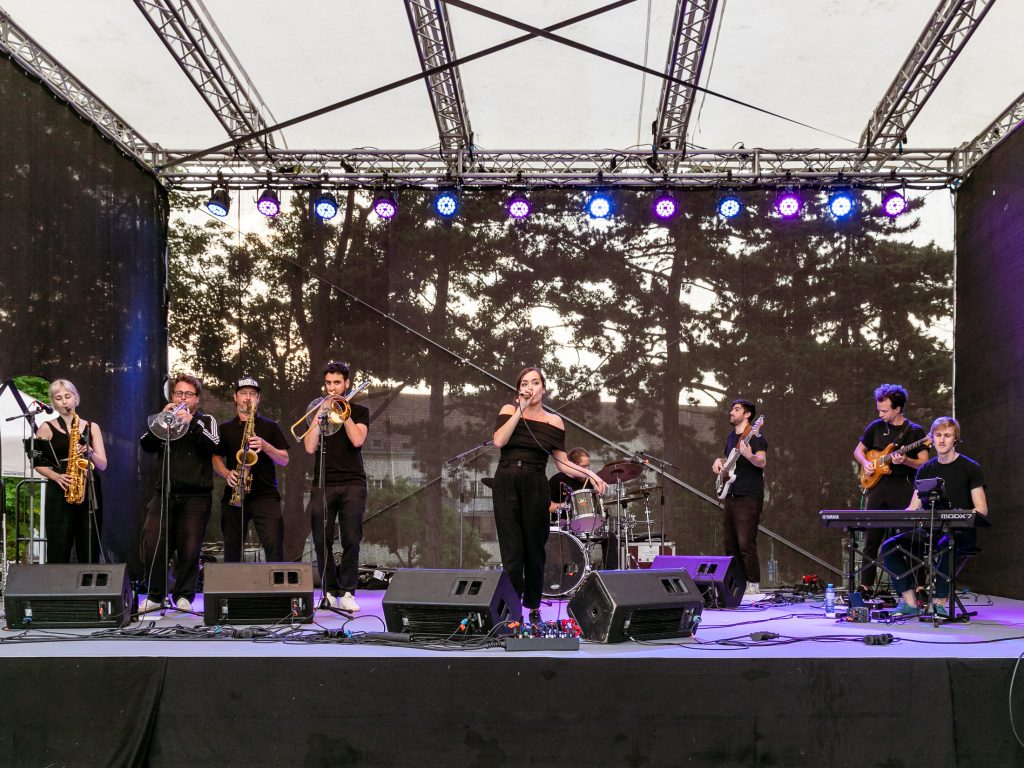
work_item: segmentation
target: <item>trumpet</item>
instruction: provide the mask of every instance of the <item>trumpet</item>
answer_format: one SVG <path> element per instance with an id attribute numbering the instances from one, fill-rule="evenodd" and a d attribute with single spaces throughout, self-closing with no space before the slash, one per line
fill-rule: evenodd
<path id="1" fill-rule="evenodd" d="M 369 386 L 369 382 L 364 381 L 343 396 L 333 395 L 326 395 L 316 399 L 311 402 L 306 413 L 295 422 L 290 428 L 291 434 L 296 441 L 302 441 L 322 417 L 321 429 L 326 436 L 334 435 L 351 415 L 350 400 Z M 301 432 L 298 431 L 305 422 L 306 426 Z"/>
<path id="2" fill-rule="evenodd" d="M 162 411 L 148 417 L 149 430 L 158 438 L 162 440 L 177 440 L 187 432 L 188 426 L 180 415 L 181 411 L 187 407 L 187 403 L 183 402 L 170 411 Z"/>

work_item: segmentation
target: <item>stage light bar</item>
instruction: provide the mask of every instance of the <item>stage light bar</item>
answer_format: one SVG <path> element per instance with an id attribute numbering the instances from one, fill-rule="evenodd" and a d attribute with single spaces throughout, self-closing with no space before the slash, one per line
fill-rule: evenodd
<path id="1" fill-rule="evenodd" d="M 227 189 L 223 188 L 218 188 L 213 191 L 209 199 L 206 203 L 207 210 L 212 214 L 221 218 L 226 217 L 230 210 L 231 201 Z"/>
<path id="2" fill-rule="evenodd" d="M 776 210 L 782 218 L 791 219 L 795 217 L 799 214 L 802 207 L 802 202 L 799 196 L 793 191 L 785 191 L 776 198 L 775 205 Z"/>
<path id="3" fill-rule="evenodd" d="M 613 211 L 613 206 L 611 198 L 606 193 L 593 193 L 587 201 L 585 209 L 590 218 L 597 219 L 604 219 L 610 217 Z"/>
<path id="4" fill-rule="evenodd" d="M 906 210 L 907 202 L 903 194 L 898 191 L 894 190 L 885 195 L 882 204 L 883 210 L 886 215 L 892 218 L 900 215 Z"/>
<path id="5" fill-rule="evenodd" d="M 441 218 L 450 219 L 456 215 L 460 206 L 459 197 L 455 190 L 450 188 L 440 190 L 434 200 L 434 207 L 435 211 Z"/>
<path id="6" fill-rule="evenodd" d="M 667 221 L 671 219 L 678 213 L 679 209 L 678 201 L 670 192 L 658 192 L 652 203 L 652 212 L 656 219 L 663 221 Z"/>
<path id="7" fill-rule="evenodd" d="M 828 202 L 828 209 L 830 213 L 835 219 L 840 220 L 846 219 L 853 213 L 855 205 L 853 194 L 847 190 L 839 190 L 830 195 Z"/>
<path id="8" fill-rule="evenodd" d="M 719 200 L 717 207 L 717 211 L 720 216 L 727 219 L 732 219 L 741 213 L 743 209 L 742 202 L 734 195 L 727 195 Z"/>
<path id="9" fill-rule="evenodd" d="M 523 193 L 515 193 L 509 199 L 507 205 L 507 211 L 510 218 L 518 221 L 525 220 L 531 214 L 532 208 L 528 199 Z"/>
<path id="10" fill-rule="evenodd" d="M 281 208 L 279 199 L 276 193 L 272 189 L 268 188 L 258 197 L 256 206 L 258 211 L 265 216 L 269 217 L 273 217 L 279 214 Z"/>
<path id="11" fill-rule="evenodd" d="M 397 213 L 398 208 L 396 199 L 393 192 L 388 191 L 376 198 L 373 203 L 373 209 L 376 215 L 381 219 L 386 221 L 392 219 Z"/>
<path id="12" fill-rule="evenodd" d="M 316 200 L 314 206 L 314 210 L 317 216 L 324 220 L 329 220 L 335 217 L 338 211 L 338 204 L 336 199 L 331 193 L 322 193 Z"/>

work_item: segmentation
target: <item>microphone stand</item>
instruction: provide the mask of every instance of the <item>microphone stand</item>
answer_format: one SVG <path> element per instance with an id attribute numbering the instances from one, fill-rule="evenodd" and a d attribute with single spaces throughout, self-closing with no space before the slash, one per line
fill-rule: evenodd
<path id="1" fill-rule="evenodd" d="M 91 430 L 92 424 L 90 423 L 90 427 L 85 443 L 87 448 L 86 455 L 87 464 L 86 475 L 88 506 L 88 528 L 87 561 L 92 564 L 93 533 L 95 533 L 96 541 L 99 549 L 97 562 L 103 562 L 105 558 L 103 553 L 97 514 L 97 503 L 94 473 L 95 469 L 91 460 L 92 450 Z"/>
<path id="2" fill-rule="evenodd" d="M 466 496 L 465 491 L 465 467 L 467 463 L 476 459 L 479 451 L 493 444 L 493 440 L 487 440 L 447 460 L 446 465 L 457 463 L 457 470 L 460 490 L 459 497 L 459 568 L 464 567 L 464 525 Z"/>
<path id="3" fill-rule="evenodd" d="M 29 427 L 29 446 L 27 454 L 30 471 L 34 483 L 36 474 L 35 462 L 40 454 L 35 447 L 37 426 L 34 418 L 45 410 L 40 403 L 26 408 L 18 391 L 9 381 L 5 381 L 0 387 L 0 395 L 7 388 L 11 388 L 16 400 L 23 409 L 23 414 L 6 418 L 7 422 L 24 419 Z M 32 561 L 33 539 L 34 495 L 34 491 L 29 494 L 28 535 L 28 561 Z M 6 586 L 6 577 L 9 567 L 6 546 L 6 516 L 4 516 L 4 541 L 2 573 L 2 583 Z M 16 495 L 15 514 L 15 557 L 19 558 L 18 545 L 18 518 L 20 495 Z M 46 543 L 44 527 L 44 521 L 41 505 L 39 528 L 43 535 L 42 542 Z M 46 558 L 42 555 L 40 563 L 46 563 Z M 0 466 L 2 466 L 2 455 L 0 455 Z M 45 489 L 45 478 L 41 483 Z M 3 501 L 6 507 L 6 494 Z M 41 504 L 43 494 L 41 490 Z"/>
<path id="4" fill-rule="evenodd" d="M 328 421 L 328 414 L 322 410 L 317 417 L 319 430 L 317 456 L 319 462 L 318 489 L 320 495 L 322 518 L 321 570 L 320 574 L 321 588 L 321 597 L 318 608 L 322 610 L 336 610 L 329 602 L 325 579 L 327 567 L 327 555 L 330 550 L 327 539 L 328 519 L 325 478 L 326 478 L 326 442 L 325 428 Z M 333 534 L 331 543 L 333 546 Z"/>

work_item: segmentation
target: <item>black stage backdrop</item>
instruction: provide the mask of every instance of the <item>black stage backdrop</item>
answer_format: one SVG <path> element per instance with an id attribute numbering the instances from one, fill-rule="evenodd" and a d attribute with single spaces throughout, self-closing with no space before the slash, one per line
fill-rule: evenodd
<path id="1" fill-rule="evenodd" d="M 0 62 L 0 111 L 3 115 L 3 139 L 0 143 L 0 313 L 4 327 L 0 339 L 0 377 L 30 374 L 71 380 L 81 393 L 81 417 L 96 421 L 103 430 L 109 464 L 104 474 L 103 542 L 109 556 L 117 561 L 136 562 L 138 521 L 151 461 L 140 464 L 136 449 L 144 414 L 159 409 L 162 374 L 166 369 L 165 255 L 167 200 L 155 178 L 129 159 L 40 84 L 7 59 Z"/>
<path id="2" fill-rule="evenodd" d="M 984 469 L 993 529 L 980 534 L 979 546 L 985 551 L 971 563 L 969 581 L 993 592 L 1019 598 L 1024 597 L 1024 573 L 1020 568 L 1020 543 L 1024 538 L 1024 480 L 1016 457 L 1017 427 L 1024 417 L 1024 315 L 1021 311 L 1020 287 L 1024 282 L 1024 131 L 1018 130 L 980 164 L 959 190 L 956 209 L 957 291 L 955 390 L 956 414 L 961 423 L 963 442 L 959 451 L 981 462 Z"/>

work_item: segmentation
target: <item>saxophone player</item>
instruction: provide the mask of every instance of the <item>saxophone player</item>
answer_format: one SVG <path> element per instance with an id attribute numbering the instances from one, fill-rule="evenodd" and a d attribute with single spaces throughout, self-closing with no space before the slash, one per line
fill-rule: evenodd
<path id="1" fill-rule="evenodd" d="M 47 481 L 45 522 L 47 563 L 70 563 L 73 550 L 78 562 L 100 562 L 101 546 L 100 542 L 102 497 L 99 476 L 90 469 L 104 470 L 107 465 L 102 433 L 98 424 L 81 419 L 76 412 L 81 398 L 73 383 L 65 379 L 55 379 L 49 387 L 49 398 L 57 413 L 57 418 L 40 424 L 36 434 L 37 448 L 41 453 L 35 468 Z"/>
<path id="2" fill-rule="evenodd" d="M 283 518 L 275 466 L 287 467 L 289 443 L 279 424 L 258 414 L 261 392 L 259 381 L 251 376 L 237 380 L 234 397 L 236 417 L 219 424 L 220 444 L 212 459 L 213 470 L 227 482 L 221 505 L 221 524 L 224 540 L 226 562 L 240 562 L 249 521 L 253 522 L 268 562 L 280 562 L 283 558 Z"/>

